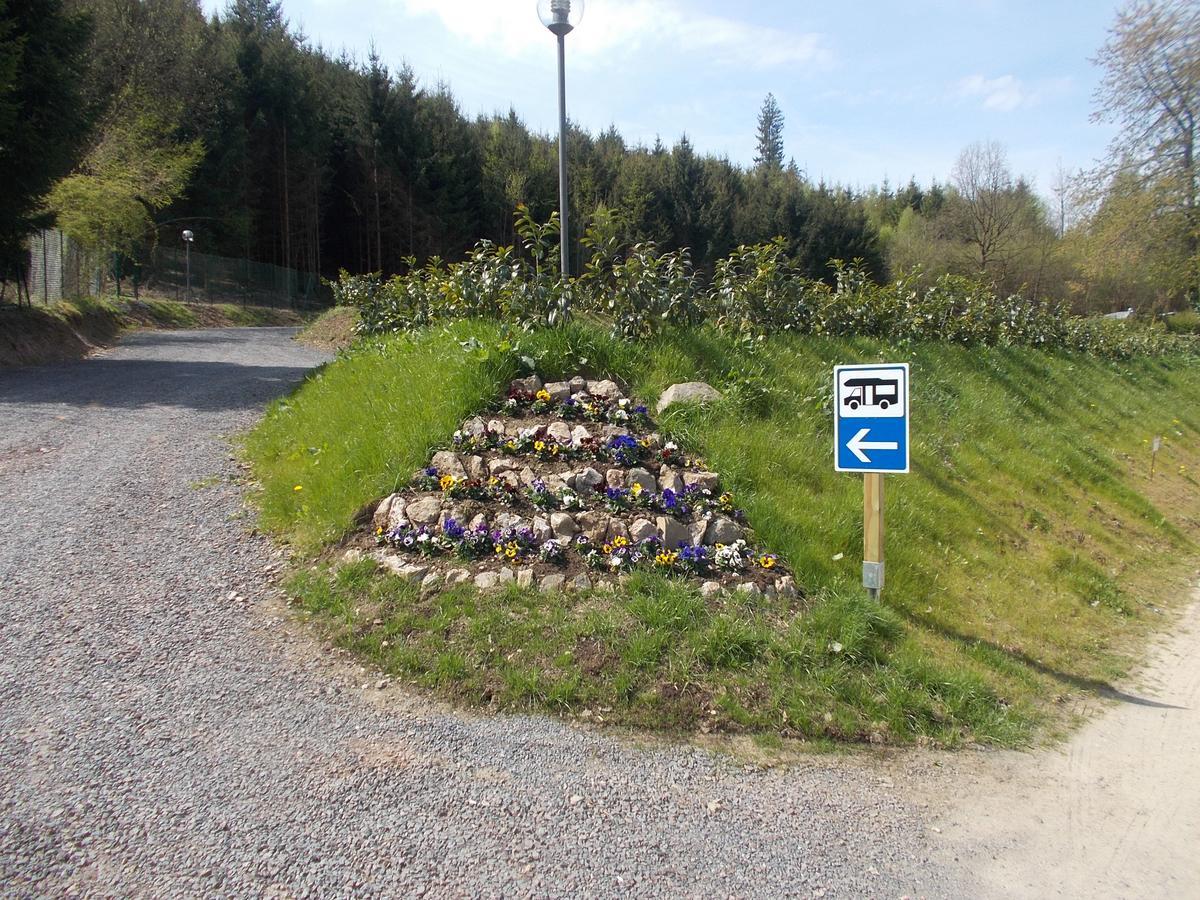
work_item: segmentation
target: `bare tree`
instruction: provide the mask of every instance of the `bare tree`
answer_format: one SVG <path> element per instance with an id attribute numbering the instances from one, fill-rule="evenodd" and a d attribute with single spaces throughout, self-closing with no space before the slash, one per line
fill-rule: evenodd
<path id="1" fill-rule="evenodd" d="M 990 273 L 1006 262 L 1017 249 L 1015 238 L 1025 203 L 1016 188 L 1003 144 L 992 141 L 971 143 L 960 154 L 953 169 L 952 181 L 958 195 L 955 205 L 954 226 L 958 235 L 972 250 L 974 263 L 981 272 Z"/>
<path id="2" fill-rule="evenodd" d="M 1191 264 L 1195 267 L 1200 243 L 1199 194 L 1196 159 L 1197 119 L 1200 115 L 1200 5 L 1194 0 L 1134 0 L 1119 11 L 1106 43 L 1093 61 L 1104 70 L 1096 96 L 1095 121 L 1117 123 L 1121 128 L 1110 149 L 1110 177 L 1116 173 L 1135 174 L 1160 189 L 1165 187 L 1174 212 L 1184 217 L 1181 230 Z M 1200 286 L 1193 281 L 1191 291 L 1194 301 L 1200 302 Z"/>

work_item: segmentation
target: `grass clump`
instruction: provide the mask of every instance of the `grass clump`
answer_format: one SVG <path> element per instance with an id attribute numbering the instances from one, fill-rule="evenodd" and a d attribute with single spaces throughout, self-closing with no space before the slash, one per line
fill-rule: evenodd
<path id="1" fill-rule="evenodd" d="M 1199 523 L 1200 370 L 1186 357 L 1101 360 L 1084 354 L 917 343 L 896 347 L 871 339 L 784 335 L 750 342 L 709 329 L 670 332 L 640 345 L 612 338 L 607 329 L 583 324 L 517 335 L 493 324 L 463 322 L 413 335 L 368 340 L 314 377 L 296 395 L 276 405 L 246 444 L 260 481 L 264 522 L 311 554 L 353 528 L 357 511 L 403 484 L 467 416 L 498 395 L 507 380 L 533 366 L 547 379 L 578 373 L 618 377 L 649 402 L 674 381 L 707 380 L 725 397 L 709 408 L 673 408 L 659 424 L 707 461 L 737 494 L 761 540 L 784 555 L 809 598 L 793 609 L 774 602 L 706 604 L 680 583 L 638 577 L 618 597 L 550 598 L 514 593 L 481 596 L 465 588 L 425 601 L 399 582 L 361 567 L 300 576 L 293 589 L 310 615 L 330 627 L 338 640 L 406 678 L 468 702 L 508 709 L 610 710 L 608 721 L 761 731 L 845 739 L 1021 742 L 1061 720 L 1062 701 L 1124 675 L 1193 569 Z M 831 366 L 899 359 L 912 363 L 913 474 L 888 478 L 888 577 L 883 607 L 860 596 L 861 480 L 831 471 Z M 1154 481 L 1147 478 L 1152 436 L 1165 437 Z"/>

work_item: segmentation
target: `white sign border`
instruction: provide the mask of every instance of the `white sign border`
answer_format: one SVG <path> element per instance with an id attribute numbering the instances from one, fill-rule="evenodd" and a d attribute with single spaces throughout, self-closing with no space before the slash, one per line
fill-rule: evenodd
<path id="1" fill-rule="evenodd" d="M 835 471 L 841 473 L 864 474 L 909 474 L 911 470 L 911 441 L 910 437 L 911 405 L 910 364 L 906 363 L 884 363 L 835 365 L 834 370 L 833 398 L 834 406 L 834 455 Z M 878 370 L 882 369 L 901 369 L 904 373 L 905 407 L 905 457 L 906 467 L 902 469 L 882 469 L 844 468 L 840 466 L 841 434 L 842 417 L 839 413 L 841 398 L 839 384 L 839 374 L 844 371 Z"/>

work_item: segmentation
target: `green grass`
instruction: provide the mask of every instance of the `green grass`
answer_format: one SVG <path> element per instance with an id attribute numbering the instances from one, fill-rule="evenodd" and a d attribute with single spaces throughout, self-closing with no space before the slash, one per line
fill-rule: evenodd
<path id="1" fill-rule="evenodd" d="M 607 721 L 758 731 L 844 739 L 1022 742 L 1061 724 L 1061 701 L 1125 675 L 1150 633 L 1165 622 L 1151 607 L 1171 607 L 1196 559 L 1200 414 L 1200 369 L 1193 360 L 1099 361 L 1077 355 L 928 345 L 892 349 L 874 341 L 782 336 L 752 348 L 708 331 L 671 335 L 638 347 L 586 326 L 513 337 L 494 325 L 462 322 L 448 329 L 367 343 L 323 370 L 292 397 L 276 405 L 245 445 L 260 481 L 263 522 L 310 555 L 346 532 L 363 506 L 402 485 L 463 419 L 498 392 L 529 357 L 547 378 L 585 372 L 622 377 L 646 400 L 674 381 L 704 379 L 726 392 L 725 400 L 711 408 L 671 411 L 660 424 L 722 471 L 764 543 L 787 557 L 809 597 L 793 610 L 774 604 L 709 606 L 684 587 L 641 578 L 616 597 L 479 596 L 465 589 L 425 603 L 398 582 L 360 567 L 304 573 L 293 588 L 307 611 L 338 640 L 394 672 L 448 695 L 505 709 L 604 710 Z M 833 364 L 887 360 L 912 362 L 914 473 L 887 478 L 887 584 L 883 609 L 860 599 L 861 479 L 832 472 L 830 386 Z M 1165 436 L 1155 481 L 1148 481 L 1149 439 Z"/>

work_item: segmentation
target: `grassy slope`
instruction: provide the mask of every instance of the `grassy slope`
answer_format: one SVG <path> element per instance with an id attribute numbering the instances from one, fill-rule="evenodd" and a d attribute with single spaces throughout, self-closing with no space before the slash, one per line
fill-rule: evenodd
<path id="1" fill-rule="evenodd" d="M 171 329 L 234 326 L 297 325 L 302 318 L 291 310 L 224 304 L 188 304 L 146 297 L 137 301 L 111 298 L 70 300 L 48 306 L 23 307 L 0 305 L 0 365 L 34 365 L 49 362 L 79 359 L 98 347 L 112 343 L 122 331 L 137 328 Z"/>
<path id="2" fill-rule="evenodd" d="M 608 708 L 609 720 L 753 728 L 844 737 L 1022 740 L 1037 723 L 1055 722 L 1049 702 L 1108 681 L 1126 671 L 1144 634 L 1164 622 L 1152 606 L 1169 606 L 1196 556 L 1200 414 L 1200 369 L 1193 360 L 1110 362 L 1024 350 L 968 350 L 940 345 L 891 350 L 874 342 L 781 336 L 753 352 L 708 332 L 670 337 L 642 349 L 582 328 L 523 337 L 509 348 L 493 326 L 471 324 L 418 339 L 396 338 L 373 344 L 330 366 L 293 398 L 275 407 L 247 444 L 263 485 L 263 518 L 307 552 L 345 532 L 359 507 L 401 485 L 453 428 L 516 371 L 516 356 L 532 356 L 547 377 L 587 370 L 624 377 L 644 399 L 676 380 L 705 379 L 727 391 L 727 401 L 707 411 L 687 410 L 667 417 L 662 425 L 702 452 L 732 485 L 764 543 L 786 555 L 812 597 L 803 613 L 778 607 L 706 609 L 687 593 L 645 578 L 623 597 L 549 602 L 511 595 L 496 601 L 462 592 L 423 602 L 398 583 L 358 568 L 300 577 L 296 589 L 342 641 L 399 673 L 466 699 L 505 707 Z M 860 599 L 861 481 L 831 471 L 829 388 L 833 363 L 907 359 L 913 363 L 914 473 L 888 478 L 888 609 L 878 614 Z M 1167 438 L 1156 481 L 1147 482 L 1148 439 L 1158 433 Z M 462 351 L 467 338 L 486 348 Z"/>

